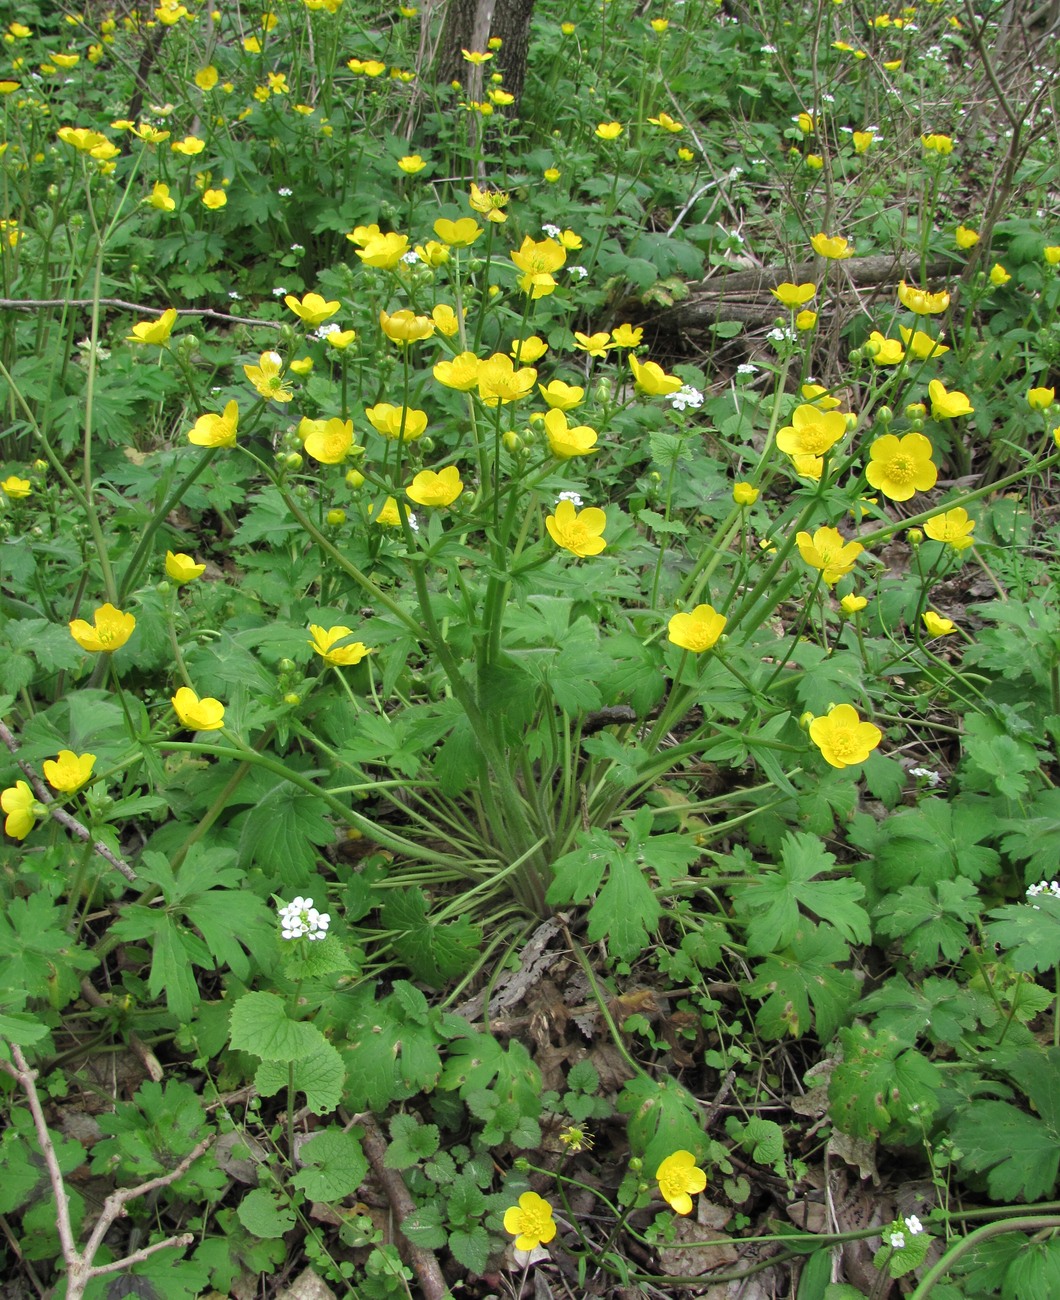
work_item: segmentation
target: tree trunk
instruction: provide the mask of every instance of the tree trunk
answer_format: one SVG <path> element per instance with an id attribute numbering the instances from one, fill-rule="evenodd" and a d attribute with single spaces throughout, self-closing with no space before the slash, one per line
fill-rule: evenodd
<path id="1" fill-rule="evenodd" d="M 533 0 L 447 0 L 444 22 L 432 70 L 433 79 L 440 84 L 458 80 L 466 88 L 468 100 L 482 101 L 485 97 L 483 86 L 493 71 L 500 71 L 504 79 L 503 88 L 520 100 L 525 82 Z M 502 43 L 493 60 L 483 65 L 470 64 L 463 59 L 462 50 L 485 51 L 491 37 L 498 37 Z"/>

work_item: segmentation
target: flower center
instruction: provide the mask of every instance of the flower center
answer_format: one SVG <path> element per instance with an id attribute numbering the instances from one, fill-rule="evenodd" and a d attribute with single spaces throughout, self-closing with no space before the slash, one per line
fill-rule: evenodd
<path id="1" fill-rule="evenodd" d="M 907 484 L 915 475 L 915 466 L 907 457 L 898 456 L 891 460 L 888 466 L 888 476 L 894 483 Z"/>
<path id="2" fill-rule="evenodd" d="M 857 734 L 851 728 L 837 728 L 830 737 L 830 746 L 835 755 L 845 761 L 849 760 L 859 749 Z"/>
<path id="3" fill-rule="evenodd" d="M 826 433 L 822 427 L 814 425 L 800 430 L 800 440 L 805 454 L 814 455 L 820 455 L 830 447 L 830 442 Z"/>

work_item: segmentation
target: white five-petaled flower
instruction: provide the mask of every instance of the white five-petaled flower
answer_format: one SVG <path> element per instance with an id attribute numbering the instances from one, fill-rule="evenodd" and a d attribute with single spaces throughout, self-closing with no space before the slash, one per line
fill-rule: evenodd
<path id="1" fill-rule="evenodd" d="M 583 503 L 582 498 L 579 493 L 571 490 L 561 491 L 556 500 L 556 504 L 564 500 L 570 501 L 576 508 L 580 509 Z"/>
<path id="2" fill-rule="evenodd" d="M 284 940 L 296 940 L 304 937 L 310 940 L 322 940 L 326 935 L 330 922 L 330 914 L 321 913 L 314 907 L 312 898 L 299 896 L 278 910 L 281 927 L 281 935 Z"/>
<path id="3" fill-rule="evenodd" d="M 1049 894 L 1056 898 L 1060 898 L 1060 881 L 1055 880 L 1049 881 L 1044 880 L 1028 887 L 1026 891 L 1026 897 L 1030 900 L 1042 894 Z M 1036 904 L 1032 904 L 1033 910 L 1040 910 Z"/>
<path id="4" fill-rule="evenodd" d="M 904 1218 L 904 1224 L 907 1231 L 914 1236 L 923 1232 L 924 1230 L 922 1223 L 916 1215 L 912 1215 Z"/>
<path id="5" fill-rule="evenodd" d="M 688 408 L 696 409 L 702 405 L 704 398 L 703 393 L 691 385 L 685 384 L 677 391 L 669 395 L 668 399 L 674 410 L 683 411 Z"/>
<path id="6" fill-rule="evenodd" d="M 906 1244 L 905 1235 L 901 1232 L 894 1232 L 890 1234 L 889 1241 L 890 1246 L 896 1250 L 900 1250 L 904 1249 Z"/>

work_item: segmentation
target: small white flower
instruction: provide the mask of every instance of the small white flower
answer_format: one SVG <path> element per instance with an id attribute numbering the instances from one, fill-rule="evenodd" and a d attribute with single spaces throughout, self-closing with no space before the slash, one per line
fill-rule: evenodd
<path id="1" fill-rule="evenodd" d="M 547 223 L 542 226 L 543 233 L 548 237 L 554 239 L 560 235 L 561 231 L 560 227 L 551 223 Z"/>
<path id="2" fill-rule="evenodd" d="M 336 322 L 326 322 L 318 327 L 315 333 L 317 338 L 323 340 L 329 337 L 330 335 L 341 331 L 341 327 Z"/>
<path id="3" fill-rule="evenodd" d="M 1060 898 L 1060 884 L 1057 880 L 1047 881 L 1043 881 L 1033 884 L 1026 889 L 1026 896 L 1029 900 L 1043 894 L 1049 894 L 1056 898 Z M 1041 910 L 1036 904 L 1032 904 L 1033 910 Z"/>
<path id="4" fill-rule="evenodd" d="M 290 188 L 285 186 L 278 189 L 277 193 L 281 197 L 289 197 L 293 194 L 293 190 Z"/>
<path id="5" fill-rule="evenodd" d="M 905 1227 L 910 1234 L 914 1236 L 923 1232 L 924 1230 L 922 1223 L 916 1215 L 905 1217 L 904 1222 Z"/>
<path id="6" fill-rule="evenodd" d="M 736 372 L 738 375 L 749 376 L 755 374 L 758 368 L 754 364 L 748 363 L 742 363 L 737 366 Z"/>
<path id="7" fill-rule="evenodd" d="M 772 55 L 777 53 L 777 47 L 770 44 L 762 46 L 760 52 L 766 55 Z"/>
<path id="8" fill-rule="evenodd" d="M 305 247 L 298 242 L 290 244 L 290 251 L 296 253 L 305 253 Z"/>
<path id="9" fill-rule="evenodd" d="M 577 508 L 581 508 L 582 504 L 582 498 L 578 492 L 567 490 L 560 493 L 556 499 L 556 504 L 564 500 L 569 501 Z"/>
<path id="10" fill-rule="evenodd" d="M 233 290 L 228 292 L 228 296 L 230 300 L 235 301 L 242 301 L 242 295 L 237 291 Z"/>
<path id="11" fill-rule="evenodd" d="M 314 907 L 312 898 L 299 896 L 278 910 L 282 939 L 293 940 L 305 937 L 312 941 L 324 939 L 330 923 L 330 914 L 321 913 Z"/>
<path id="12" fill-rule="evenodd" d="M 820 97 L 823 102 L 831 104 L 835 102 L 835 97 L 828 93 L 822 93 Z"/>
<path id="13" fill-rule="evenodd" d="M 679 411 L 683 411 L 689 407 L 696 409 L 703 404 L 704 397 L 701 391 L 690 385 L 686 384 L 679 390 L 669 395 L 668 399 L 673 409 Z"/>
<path id="14" fill-rule="evenodd" d="M 409 511 L 407 518 L 410 529 L 415 532 L 419 530 L 419 525 L 415 513 Z"/>
<path id="15" fill-rule="evenodd" d="M 901 1250 L 905 1248 L 906 1243 L 904 1234 L 900 1232 L 894 1232 L 890 1234 L 889 1241 L 890 1246 L 896 1250 Z"/>
<path id="16" fill-rule="evenodd" d="M 795 338 L 794 332 L 789 327 L 776 327 L 767 333 L 766 337 L 768 341 L 779 344 L 793 342 Z"/>
<path id="17" fill-rule="evenodd" d="M 287 293 L 287 288 L 281 286 L 273 288 L 272 292 L 275 297 L 284 297 Z"/>
<path id="18" fill-rule="evenodd" d="M 937 788 L 942 782 L 942 777 L 939 772 L 923 767 L 910 768 L 910 775 L 919 778 L 925 779 L 931 788 Z"/>
<path id="19" fill-rule="evenodd" d="M 567 268 L 568 272 L 573 276 L 575 276 L 580 280 L 585 279 L 589 274 L 588 270 L 584 266 L 576 265 L 572 265 Z"/>
<path id="20" fill-rule="evenodd" d="M 401 258 L 401 261 L 406 264 L 414 264 L 421 261 L 420 255 L 413 249 L 403 254 Z"/>

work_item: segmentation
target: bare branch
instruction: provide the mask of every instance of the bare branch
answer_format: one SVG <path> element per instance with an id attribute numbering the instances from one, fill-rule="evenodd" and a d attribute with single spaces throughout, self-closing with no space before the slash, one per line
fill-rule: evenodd
<path id="1" fill-rule="evenodd" d="M 260 320 L 233 315 L 208 308 L 176 308 L 178 316 L 200 316 L 230 323 L 261 327 L 276 330 L 282 328 L 282 322 Z M 63 306 L 92 307 L 96 299 L 22 299 L 0 298 L 0 309 L 29 310 Z M 136 303 L 116 298 L 99 298 L 99 306 L 111 306 L 153 316 L 161 316 L 168 308 Z"/>

